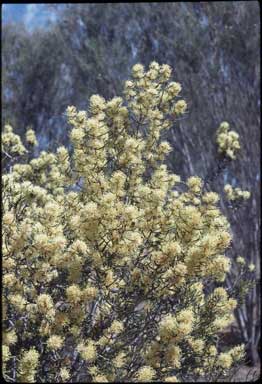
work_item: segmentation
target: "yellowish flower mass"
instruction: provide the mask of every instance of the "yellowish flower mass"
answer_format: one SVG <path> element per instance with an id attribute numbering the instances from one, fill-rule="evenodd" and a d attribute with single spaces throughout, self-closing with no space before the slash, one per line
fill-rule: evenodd
<path id="1" fill-rule="evenodd" d="M 236 158 L 236 154 L 239 150 L 240 148 L 239 137 L 238 133 L 232 130 L 230 130 L 230 126 L 228 122 L 222 122 L 219 127 L 217 131 L 217 138 L 218 150 L 219 152 L 224 154 L 231 159 L 235 159 Z"/>
<path id="2" fill-rule="evenodd" d="M 166 133 L 187 109 L 187 102 L 180 98 L 181 84 L 172 80 L 172 67 L 152 62 L 147 70 L 141 63 L 132 67 L 132 78 L 125 82 L 123 96 L 107 100 L 98 95 L 91 96 L 88 111 L 79 111 L 73 106 L 67 107 L 67 119 L 72 128 L 70 133 L 72 152 L 60 146 L 55 153 L 41 152 L 38 157 L 28 160 L 24 156 L 37 141 L 34 132 L 31 128 L 26 132 L 25 145 L 9 124 L 5 126 L 2 136 L 3 153 L 13 160 L 2 176 L 3 196 L 2 244 L 3 264 L 3 361 L 6 378 L 14 374 L 20 382 L 76 382 L 80 371 L 85 373 L 84 382 L 145 382 L 152 381 L 179 382 L 196 373 L 205 375 L 212 374 L 215 369 L 226 372 L 244 356 L 243 345 L 222 353 L 214 343 L 220 332 L 232 322 L 237 300 L 222 286 L 232 262 L 225 253 L 232 242 L 229 223 L 220 210 L 218 193 L 206 190 L 202 179 L 194 174 L 185 181 L 171 172 L 163 162 L 172 149 L 170 143 L 163 139 Z M 220 153 L 233 159 L 240 147 L 238 135 L 224 121 L 217 132 L 217 142 Z M 241 195 L 244 199 L 249 196 L 226 185 L 225 190 L 231 200 Z M 211 289 L 213 281 L 218 288 Z"/>
<path id="3" fill-rule="evenodd" d="M 137 381 L 140 382 L 151 382 L 155 375 L 155 371 L 149 366 L 144 366 L 140 368 L 137 373 Z"/>
<path id="4" fill-rule="evenodd" d="M 83 359 L 90 362 L 95 360 L 96 356 L 96 349 L 94 341 L 90 340 L 89 341 L 85 343 L 81 342 L 77 347 L 77 350 L 80 354 Z"/>
<path id="5" fill-rule="evenodd" d="M 47 341 L 47 347 L 51 350 L 57 350 L 61 348 L 63 344 L 63 338 L 57 335 L 52 335 L 52 337 L 51 335 Z"/>
<path id="6" fill-rule="evenodd" d="M 241 200 L 241 199 L 245 200 L 249 199 L 251 195 L 249 191 L 243 191 L 239 188 L 233 188 L 230 184 L 226 184 L 224 188 L 224 192 L 226 193 L 226 196 L 229 201 Z"/>

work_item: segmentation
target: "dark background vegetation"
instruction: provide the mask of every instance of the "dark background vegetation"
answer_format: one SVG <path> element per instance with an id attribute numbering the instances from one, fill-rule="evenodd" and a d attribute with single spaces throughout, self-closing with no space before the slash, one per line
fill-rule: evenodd
<path id="1" fill-rule="evenodd" d="M 184 178 L 194 174 L 203 177 L 214 174 L 218 163 L 215 144 L 215 132 L 221 121 L 225 120 L 240 134 L 242 150 L 238 159 L 214 178 L 209 188 L 221 193 L 225 182 L 251 191 L 252 197 L 241 209 L 233 210 L 227 206 L 223 198 L 221 204 L 224 212 L 230 220 L 235 238 L 229 252 L 233 260 L 239 254 L 257 266 L 257 280 L 259 276 L 260 193 L 260 13 L 258 1 L 236 1 L 220 2 L 208 2 L 89 4 L 53 4 L 48 6 L 56 20 L 44 27 L 29 30 L 21 23 L 6 22 L 2 28 L 2 122 L 11 122 L 16 132 L 23 135 L 27 127 L 32 126 L 36 131 L 41 150 L 51 150 L 59 144 L 68 145 L 68 127 L 64 113 L 67 105 L 74 105 L 80 109 L 87 109 L 89 96 L 98 93 L 107 99 L 121 95 L 123 81 L 128 78 L 132 65 L 138 62 L 147 65 L 153 60 L 171 65 L 174 70 L 174 78 L 182 84 L 182 94 L 189 106 L 187 115 L 173 126 L 168 137 L 174 149 L 168 160 L 170 168 Z M 254 365 L 257 361 L 260 336 L 258 287 L 252 290 L 245 304 L 237 313 L 236 327 L 229 331 L 232 336 L 248 344 L 249 358 Z"/>

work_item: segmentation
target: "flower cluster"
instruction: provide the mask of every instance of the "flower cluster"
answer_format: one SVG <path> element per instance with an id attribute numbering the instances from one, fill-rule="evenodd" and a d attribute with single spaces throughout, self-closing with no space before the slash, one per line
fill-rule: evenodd
<path id="1" fill-rule="evenodd" d="M 20 136 L 19 136 L 15 134 L 14 135 L 13 128 L 8 124 L 4 126 L 4 128 L 2 136 L 2 151 L 9 154 L 9 156 L 14 155 L 21 155 L 25 153 L 26 152 L 26 148 L 25 147 L 22 143 Z"/>
<path id="2" fill-rule="evenodd" d="M 220 153 L 221 153 L 225 155 L 231 159 L 235 159 L 236 157 L 236 153 L 240 148 L 239 137 L 238 133 L 232 130 L 229 130 L 230 126 L 227 122 L 222 122 L 219 127 L 217 131 L 217 137 L 216 141 L 218 145 L 219 154 Z"/>
<path id="3" fill-rule="evenodd" d="M 33 146 L 37 146 L 38 145 L 38 141 L 37 141 L 35 133 L 33 129 L 29 128 L 26 133 L 26 142 L 31 145 Z"/>
<path id="4" fill-rule="evenodd" d="M 239 188 L 233 188 L 230 184 L 226 184 L 224 188 L 225 194 L 226 192 L 227 199 L 231 201 L 240 200 L 242 199 L 245 200 L 249 199 L 251 194 L 250 193 L 249 191 L 243 191 Z"/>
<path id="5" fill-rule="evenodd" d="M 227 371 L 243 357 L 243 347 L 237 347 L 221 353 L 216 342 L 219 332 L 231 323 L 237 302 L 221 285 L 230 268 L 230 260 L 225 253 L 231 242 L 229 223 L 220 210 L 218 193 L 206 192 L 201 178 L 193 176 L 184 181 L 169 171 L 164 161 L 172 147 L 162 136 L 172 125 L 175 118 L 186 112 L 186 102 L 179 98 L 182 85 L 171 80 L 171 67 L 152 62 L 147 70 L 139 63 L 132 68 L 132 78 L 125 83 L 124 95 L 107 101 L 99 95 L 91 96 L 88 111 L 78 111 L 73 105 L 67 108 L 67 117 L 71 127 L 72 153 L 60 146 L 55 153 L 41 152 L 39 156 L 27 162 L 22 160 L 13 165 L 3 176 L 3 226 L 2 230 L 3 276 L 3 352 L 4 374 L 25 382 L 42 381 L 48 382 L 75 381 L 85 372 L 84 381 L 100 382 L 145 381 L 159 380 L 169 382 L 182 381 L 195 374 L 211 374 L 216 370 Z M 218 137 L 220 149 L 233 159 L 238 148 L 238 138 L 223 122 Z M 4 150 L 8 155 L 25 153 L 27 149 L 9 125 L 5 127 L 2 138 Z M 26 135 L 27 145 L 36 144 L 35 136 L 31 128 Z M 216 282 L 217 289 L 209 288 Z"/>

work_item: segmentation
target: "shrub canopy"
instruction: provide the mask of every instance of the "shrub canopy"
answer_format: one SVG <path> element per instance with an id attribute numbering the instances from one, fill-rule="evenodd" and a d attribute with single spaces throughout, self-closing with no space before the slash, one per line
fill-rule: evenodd
<path id="1" fill-rule="evenodd" d="M 72 105 L 66 110 L 71 129 L 72 154 L 64 147 L 59 147 L 55 153 L 42 152 L 38 158 L 26 161 L 28 148 L 37 143 L 31 128 L 26 134 L 27 147 L 10 127 L 6 125 L 3 135 L 3 152 L 13 160 L 18 154 L 26 159 L 20 163 L 9 160 L 9 169 L 3 176 L 3 266 L 4 342 L 3 353 L 6 378 L 32 382 L 37 380 L 57 382 L 73 380 L 100 382 L 113 381 L 138 381 L 163 380 L 173 382 L 204 375 L 213 379 L 221 373 L 225 373 L 243 357 L 244 347 L 240 346 L 221 352 L 217 335 L 233 321 L 233 312 L 237 304 L 236 297 L 222 286 L 230 266 L 230 259 L 224 254 L 231 242 L 229 223 L 218 207 L 219 196 L 214 192 L 205 190 L 205 182 L 195 175 L 182 182 L 179 176 L 170 172 L 164 162 L 172 147 L 163 137 L 174 121 L 187 112 L 186 102 L 179 97 L 182 85 L 171 80 L 171 67 L 152 62 L 147 72 L 140 63 L 132 68 L 132 79 L 125 82 L 123 98 L 115 97 L 108 101 L 97 95 L 91 96 L 89 111 L 78 111 Z M 227 123 L 221 123 L 217 138 L 220 151 L 233 159 L 240 147 L 237 134 L 230 131 Z"/>

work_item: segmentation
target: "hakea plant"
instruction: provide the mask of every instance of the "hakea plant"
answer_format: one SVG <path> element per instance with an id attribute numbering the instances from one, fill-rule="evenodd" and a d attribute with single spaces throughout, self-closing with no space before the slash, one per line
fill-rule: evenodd
<path id="1" fill-rule="evenodd" d="M 27 153 L 37 142 L 33 129 L 26 132 L 26 145 L 8 124 L 2 134 L 3 157 L 7 159 L 6 171 L 2 178 L 3 192 L 2 242 L 3 260 L 3 344 L 2 351 L 4 376 L 7 381 L 30 382 L 131 382 L 158 381 L 177 382 L 199 377 L 208 380 L 227 374 L 244 357 L 244 345 L 239 345 L 227 350 L 220 350 L 219 335 L 234 319 L 233 312 L 237 305 L 236 290 L 229 291 L 222 286 L 232 261 L 224 254 L 231 244 L 230 225 L 218 207 L 219 197 L 217 193 L 204 190 L 203 181 L 195 175 L 182 182 L 179 176 L 168 171 L 164 161 L 172 146 L 160 138 L 187 109 L 186 101 L 179 99 L 181 84 L 170 81 L 171 67 L 152 62 L 147 72 L 140 63 L 132 68 L 132 79 L 125 83 L 124 96 L 107 101 L 98 95 L 91 96 L 88 111 L 78 111 L 71 105 L 67 110 L 68 121 L 72 127 L 71 133 L 72 151 L 60 146 L 55 153 L 41 152 L 38 158 L 29 159 Z M 239 148 L 238 136 L 229 132 L 227 123 L 217 133 L 217 142 L 221 152 L 233 159 Z"/>

